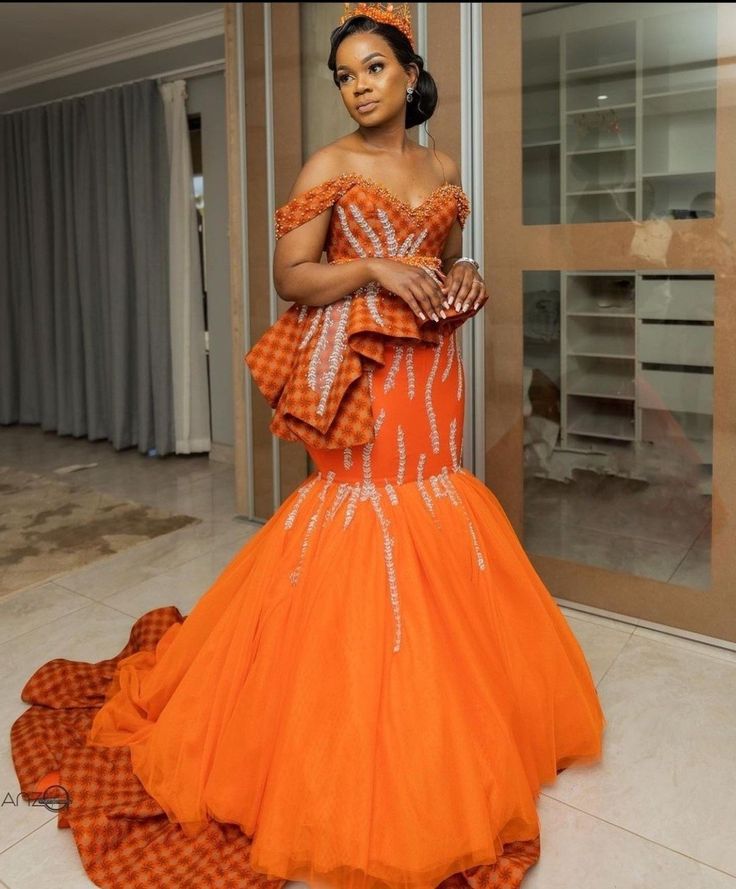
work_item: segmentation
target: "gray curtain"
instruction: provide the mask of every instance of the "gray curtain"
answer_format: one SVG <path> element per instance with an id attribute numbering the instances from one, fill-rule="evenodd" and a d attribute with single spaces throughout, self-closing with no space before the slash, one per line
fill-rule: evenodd
<path id="1" fill-rule="evenodd" d="M 136 446 L 144 454 L 154 447 L 161 456 L 175 451 L 168 284 L 168 159 L 163 105 L 156 82 L 148 80 L 0 116 L 0 424 L 33 423 L 62 435 L 110 440 L 116 449 Z"/>

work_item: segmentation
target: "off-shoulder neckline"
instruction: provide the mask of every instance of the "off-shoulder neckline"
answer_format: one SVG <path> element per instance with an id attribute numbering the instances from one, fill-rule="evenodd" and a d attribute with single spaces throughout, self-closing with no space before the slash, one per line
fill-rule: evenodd
<path id="1" fill-rule="evenodd" d="M 343 180 L 357 181 L 372 188 L 399 206 L 411 215 L 416 215 L 426 208 L 435 196 L 446 189 L 463 192 L 462 186 L 454 183 L 445 182 L 434 188 L 417 206 L 413 207 L 394 193 L 386 186 L 368 175 L 353 171 L 346 171 L 327 180 L 324 184 L 329 184 Z"/>

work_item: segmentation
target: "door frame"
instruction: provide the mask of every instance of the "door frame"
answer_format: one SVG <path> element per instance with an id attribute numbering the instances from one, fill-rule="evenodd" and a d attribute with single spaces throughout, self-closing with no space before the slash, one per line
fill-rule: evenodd
<path id="1" fill-rule="evenodd" d="M 636 223 L 626 222 L 524 226 L 522 200 L 522 3 L 483 4 L 483 117 L 485 270 L 491 297 L 485 309 L 486 481 L 501 502 L 520 539 L 523 534 L 523 417 L 522 408 L 523 328 L 523 270 L 628 270 L 632 264 L 630 248 Z M 713 269 L 715 276 L 713 479 L 711 562 L 711 588 L 706 591 L 543 555 L 528 554 L 532 564 L 557 600 L 590 612 L 736 648 L 736 546 L 736 356 L 736 299 L 736 275 L 728 262 L 715 263 L 704 248 L 718 238 L 736 245 L 736 202 L 721 201 L 715 219 L 671 221 L 673 236 L 668 258 L 672 268 Z M 736 7 L 719 2 L 716 158 L 716 180 L 720 194 L 736 196 Z M 637 267 L 647 268 L 647 262 L 637 259 Z M 601 256 L 600 243 L 606 244 L 605 258 Z"/>

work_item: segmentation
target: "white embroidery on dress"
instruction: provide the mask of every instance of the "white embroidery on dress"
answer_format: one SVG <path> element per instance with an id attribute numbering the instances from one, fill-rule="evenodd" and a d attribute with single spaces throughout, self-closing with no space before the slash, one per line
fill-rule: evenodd
<path id="1" fill-rule="evenodd" d="M 428 233 L 428 229 L 424 228 L 416 237 L 408 252 L 415 255 L 419 247 L 422 243 L 426 237 Z"/>
<path id="2" fill-rule="evenodd" d="M 447 494 L 441 489 L 439 481 L 437 475 L 433 475 L 429 477 L 430 485 L 435 496 L 438 499 Z"/>
<path id="3" fill-rule="evenodd" d="M 397 344 L 394 349 L 394 357 L 390 368 L 384 379 L 384 385 L 383 389 L 384 393 L 389 391 L 395 384 L 396 377 L 399 370 L 404 347 L 403 344 Z"/>
<path id="4" fill-rule="evenodd" d="M 383 257 L 383 246 L 378 236 L 365 218 L 359 207 L 352 202 L 349 206 L 350 211 L 360 227 L 370 241 L 374 249 L 375 256 L 379 257 Z"/>
<path id="5" fill-rule="evenodd" d="M 343 467 L 346 469 L 350 469 L 352 466 L 352 458 L 353 456 L 352 447 L 349 446 L 344 448 L 343 453 Z"/>
<path id="6" fill-rule="evenodd" d="M 319 337 L 314 347 L 309 363 L 307 373 L 307 379 L 310 387 L 313 391 L 317 391 L 319 387 L 318 376 L 318 367 L 323 353 L 326 347 L 330 328 L 332 324 L 332 305 L 326 307 L 322 315 L 322 325 Z"/>
<path id="7" fill-rule="evenodd" d="M 389 497 L 391 503 L 395 506 L 399 504 L 399 500 L 396 492 L 393 486 L 390 482 L 386 482 L 384 487 Z"/>
<path id="8" fill-rule="evenodd" d="M 319 307 L 313 318 L 309 327 L 301 341 L 298 345 L 298 349 L 303 349 L 311 340 L 319 325 L 324 313 L 324 307 Z M 307 309 L 307 306 L 302 307 Z"/>
<path id="9" fill-rule="evenodd" d="M 386 238 L 386 242 L 388 249 L 388 255 L 393 256 L 397 255 L 398 247 L 395 228 L 391 222 L 389 216 L 383 208 L 377 208 L 377 214 L 382 225 Z"/>
<path id="10" fill-rule="evenodd" d="M 448 357 L 446 366 L 442 374 L 441 381 L 445 382 L 451 370 L 453 362 L 453 358 L 455 353 L 455 339 L 453 333 L 447 338 L 448 344 Z"/>
<path id="11" fill-rule="evenodd" d="M 341 504 L 349 492 L 351 487 L 349 483 L 339 483 L 337 493 L 330 507 L 325 516 L 325 523 L 330 522 L 334 517 Z"/>
<path id="12" fill-rule="evenodd" d="M 298 323 L 302 324 L 306 316 L 309 307 L 305 304 L 300 307 L 298 314 Z"/>
<path id="13" fill-rule="evenodd" d="M 399 425 L 397 427 L 398 449 L 399 459 L 397 476 L 396 481 L 397 485 L 403 484 L 406 464 L 406 451 L 403 426 Z"/>
<path id="14" fill-rule="evenodd" d="M 408 394 L 409 398 L 413 399 L 415 394 L 414 359 L 414 345 L 408 345 L 406 352 L 406 362 L 408 386 Z"/>
<path id="15" fill-rule="evenodd" d="M 434 357 L 431 369 L 427 377 L 425 388 L 425 406 L 430 426 L 430 435 L 431 447 L 434 454 L 439 453 L 440 449 L 440 441 L 436 417 L 432 400 L 432 390 L 434 378 L 438 367 L 441 349 L 441 344 L 433 347 L 434 351 Z"/>
<path id="16" fill-rule="evenodd" d="M 382 426 L 386 416 L 386 412 L 384 407 L 382 407 L 375 421 L 374 426 L 374 438 L 377 436 Z"/>
<path id="17" fill-rule="evenodd" d="M 390 523 L 384 514 L 381 504 L 379 493 L 375 485 L 371 484 L 369 496 L 380 525 L 383 537 L 384 547 L 384 558 L 388 576 L 391 604 L 395 622 L 395 632 L 393 652 L 399 652 L 401 639 L 401 616 L 397 581 L 394 563 L 393 548 L 395 542 L 389 533 Z"/>
<path id="18" fill-rule="evenodd" d="M 411 247 L 415 234 L 411 232 L 407 237 L 402 244 L 398 251 L 397 255 L 401 256 L 406 255 Z"/>
<path id="19" fill-rule="evenodd" d="M 458 370 L 457 375 L 458 379 L 457 384 L 457 399 L 458 401 L 462 398 L 464 372 L 463 363 L 461 358 L 458 354 Z"/>
<path id="20" fill-rule="evenodd" d="M 432 501 L 424 483 L 423 474 L 424 465 L 426 461 L 426 453 L 421 453 L 419 457 L 417 471 L 417 477 L 416 482 L 421 495 L 430 513 L 434 516 L 434 509 Z"/>
<path id="21" fill-rule="evenodd" d="M 463 512 L 467 521 L 469 531 L 476 556 L 477 562 L 480 570 L 484 570 L 486 566 L 484 557 L 478 541 L 475 528 L 470 517 L 467 512 L 460 496 L 457 492 L 450 478 L 447 467 L 443 467 L 440 474 L 443 483 L 446 489 L 451 501 L 454 506 L 459 506 Z"/>
<path id="22" fill-rule="evenodd" d="M 327 493 L 335 478 L 335 472 L 329 471 L 324 479 L 320 472 L 299 489 L 299 497 L 303 498 L 319 478 L 324 484 L 318 498 L 317 507 L 309 520 L 301 547 L 297 567 L 289 574 L 294 585 L 298 580 L 310 541 L 322 514 L 324 524 L 332 521 L 347 497 L 347 503 L 343 527 L 347 528 L 355 514 L 359 501 L 369 500 L 379 523 L 382 535 L 384 555 L 390 598 L 395 624 L 393 651 L 397 653 L 400 649 L 402 626 L 394 550 L 397 542 L 390 532 L 391 523 L 386 514 L 380 487 L 373 481 L 370 454 L 373 442 L 364 446 L 364 468 L 363 479 L 354 483 L 342 482 L 336 486 L 337 490 L 329 508 L 324 509 Z M 425 479 L 423 474 L 427 455 L 423 452 L 419 458 L 416 483 L 425 504 L 439 526 L 438 520 L 428 486 L 437 500 L 447 496 L 453 505 L 463 510 L 478 563 L 482 571 L 485 567 L 485 563 L 474 526 L 460 497 L 452 483 L 448 466 L 443 466 L 439 472 Z M 397 490 L 391 482 L 386 481 L 382 487 L 391 506 L 399 506 L 401 485 Z M 379 430 L 386 414 L 382 410 L 375 422 L 374 429 Z"/>
<path id="23" fill-rule="evenodd" d="M 340 365 L 343 359 L 347 343 L 346 333 L 352 298 L 352 294 L 340 301 L 338 326 L 334 338 L 331 352 L 329 357 L 327 370 L 322 385 L 322 389 L 317 411 L 320 416 L 324 413 L 329 395 Z"/>
<path id="24" fill-rule="evenodd" d="M 296 585 L 300 574 L 306 552 L 313 530 L 317 523 L 327 493 L 335 477 L 335 473 L 332 470 L 327 473 L 327 478 L 319 495 L 317 508 L 310 518 L 304 538 L 302 543 L 299 560 L 297 565 L 290 575 L 291 584 Z"/>
<path id="25" fill-rule="evenodd" d="M 457 422 L 456 417 L 451 418 L 450 426 L 449 443 L 451 458 L 451 462 L 453 470 L 457 470 L 459 468 L 457 444 L 456 440 L 457 430 Z"/>
<path id="26" fill-rule="evenodd" d="M 351 486 L 350 495 L 347 506 L 343 527 L 347 528 L 352 520 L 357 504 L 360 492 L 360 482 Z"/>
<path id="27" fill-rule="evenodd" d="M 305 498 L 320 476 L 316 475 L 298 488 L 298 495 L 295 503 L 292 507 L 287 516 L 284 525 L 285 530 L 291 528 L 294 522 L 298 512 Z"/>
<path id="28" fill-rule="evenodd" d="M 385 327 L 385 323 L 379 311 L 378 306 L 376 301 L 379 288 L 379 284 L 375 281 L 371 281 L 365 286 L 366 302 L 367 305 L 372 318 L 380 327 Z"/>
<path id="29" fill-rule="evenodd" d="M 368 255 L 360 242 L 351 231 L 344 208 L 339 203 L 335 205 L 338 215 L 342 231 L 357 255 L 364 258 Z"/>

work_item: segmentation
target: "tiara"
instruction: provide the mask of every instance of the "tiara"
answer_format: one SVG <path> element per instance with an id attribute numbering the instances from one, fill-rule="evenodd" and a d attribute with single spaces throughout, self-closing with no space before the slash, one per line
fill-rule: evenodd
<path id="1" fill-rule="evenodd" d="M 414 45 L 411 23 L 410 11 L 408 3 L 395 4 L 391 3 L 372 3 L 360 2 L 355 4 L 347 2 L 344 5 L 344 13 L 339 20 L 341 25 L 352 17 L 359 15 L 366 16 L 376 21 L 394 26 L 406 36 L 413 49 Z"/>

